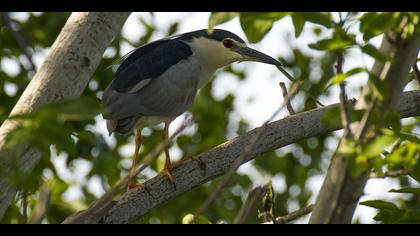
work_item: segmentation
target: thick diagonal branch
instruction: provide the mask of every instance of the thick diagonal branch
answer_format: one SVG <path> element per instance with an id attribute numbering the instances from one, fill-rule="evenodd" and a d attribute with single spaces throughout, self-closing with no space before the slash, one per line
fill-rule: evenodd
<path id="1" fill-rule="evenodd" d="M 229 171 L 234 162 L 243 152 L 244 147 L 249 143 L 252 138 L 263 127 L 259 127 L 218 146 L 185 162 L 181 165 L 175 168 L 172 173 L 175 179 L 176 190 L 168 182 L 166 176 L 157 176 L 146 182 L 145 185 L 148 191 L 143 191 L 139 189 L 134 189 L 124 194 L 105 216 L 100 222 L 105 223 L 129 223 L 138 219 L 154 208 L 184 193 Z M 248 155 L 244 159 L 243 163 L 247 162 L 264 153 L 296 142 L 306 138 L 328 133 L 342 128 L 338 126 L 327 126 L 323 121 L 323 114 L 330 109 L 338 107 L 337 104 L 300 113 L 268 124 L 255 146 Z M 405 92 L 397 106 L 403 117 L 420 116 L 420 91 L 412 91 L 410 92 Z"/>

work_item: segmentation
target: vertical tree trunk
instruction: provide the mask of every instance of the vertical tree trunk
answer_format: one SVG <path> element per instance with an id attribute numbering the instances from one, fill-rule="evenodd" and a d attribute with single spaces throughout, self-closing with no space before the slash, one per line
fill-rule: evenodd
<path id="1" fill-rule="evenodd" d="M 73 13 L 69 18 L 53 45 L 46 59 L 25 90 L 17 103 L 13 109 L 10 115 L 14 115 L 33 112 L 43 105 L 69 98 L 75 98 L 80 96 L 97 67 L 101 59 L 104 52 L 112 40 L 119 31 L 130 13 Z M 17 190 L 10 183 L 10 165 L 11 161 L 20 163 L 20 171 L 31 171 L 39 161 L 41 157 L 41 153 L 26 143 L 16 147 L 5 148 L 6 138 L 9 133 L 20 125 L 16 120 L 6 120 L 0 128 L 0 179 L 0 219 L 2 218 Z M 23 157 L 17 155 L 17 151 L 22 152 L 23 149 Z"/>
<path id="2" fill-rule="evenodd" d="M 338 155 L 333 158 L 326 177 L 320 191 L 312 214 L 310 219 L 310 223 L 351 223 L 355 209 L 362 194 L 368 178 L 366 172 L 357 178 L 352 177 L 349 172 L 349 166 L 348 157 L 344 155 Z M 372 73 L 385 82 L 387 91 L 383 91 L 389 94 L 389 98 L 381 103 L 378 110 L 383 111 L 390 109 L 395 109 L 395 105 L 400 99 L 404 88 L 408 81 L 408 75 L 413 64 L 417 57 L 420 47 L 420 34 L 418 33 L 412 39 L 398 43 L 391 43 L 385 35 L 380 50 L 383 54 L 392 56 L 393 62 L 388 62 L 384 64 L 376 60 Z M 374 94 L 370 87 L 365 87 L 362 97 L 356 105 L 356 109 L 366 109 L 374 99 L 365 100 L 365 95 L 370 95 Z M 355 125 L 361 125 L 360 123 Z"/>

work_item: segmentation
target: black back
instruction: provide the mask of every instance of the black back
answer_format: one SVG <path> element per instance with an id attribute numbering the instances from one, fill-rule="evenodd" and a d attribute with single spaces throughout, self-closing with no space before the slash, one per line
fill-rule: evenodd
<path id="1" fill-rule="evenodd" d="M 110 87 L 118 92 L 126 92 L 143 80 L 148 79 L 153 79 L 158 77 L 165 72 L 168 68 L 182 60 L 188 58 L 192 53 L 190 47 L 182 41 L 190 41 L 194 38 L 203 37 L 220 41 L 226 38 L 232 38 L 239 42 L 245 43 L 240 37 L 226 30 L 216 29 L 210 35 L 206 29 L 185 33 L 177 36 L 152 42 L 136 49 L 129 53 L 127 57 L 118 68 L 115 77 Z"/>
<path id="2" fill-rule="evenodd" d="M 158 40 L 141 47 L 132 52 L 123 62 L 116 71 L 116 77 L 111 84 L 112 88 L 119 92 L 126 92 L 138 83 L 145 79 L 153 79 L 159 76 L 166 71 L 169 67 L 190 56 L 192 53 L 188 45 L 183 42 L 176 40 L 167 39 L 165 40 Z"/>

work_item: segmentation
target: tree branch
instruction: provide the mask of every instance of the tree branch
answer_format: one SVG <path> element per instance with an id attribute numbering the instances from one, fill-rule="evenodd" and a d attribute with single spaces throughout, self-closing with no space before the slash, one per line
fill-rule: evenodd
<path id="1" fill-rule="evenodd" d="M 285 105 L 286 103 L 287 110 L 288 110 L 290 115 L 294 115 L 295 113 L 295 112 L 292 106 L 290 101 L 290 97 L 288 95 L 287 89 L 285 84 L 284 82 L 280 82 L 279 84 L 282 91 L 283 98 L 284 100 Z"/>
<path id="2" fill-rule="evenodd" d="M 379 174 L 375 172 L 370 172 L 369 174 L 369 178 L 379 178 L 394 177 L 398 177 L 406 175 L 407 175 L 412 171 L 409 169 L 404 169 L 406 168 L 398 170 L 390 171 L 386 171 L 385 173 L 381 174 Z"/>
<path id="3" fill-rule="evenodd" d="M 243 224 L 247 223 L 248 220 L 251 215 L 257 213 L 257 208 L 267 190 L 267 186 L 259 186 L 254 189 L 249 193 L 247 198 L 245 202 L 239 211 L 237 215 L 234 220 L 234 224 Z"/>
<path id="4" fill-rule="evenodd" d="M 25 113 L 30 113 L 35 111 L 43 105 L 69 98 L 75 98 L 80 96 L 97 67 L 105 50 L 120 29 L 130 13 L 73 13 L 69 18 L 53 45 L 46 59 L 25 90 L 9 116 Z M 41 153 L 36 149 L 27 144 L 23 144 L 15 147 L 6 148 L 6 138 L 10 132 L 20 126 L 20 121 L 8 119 L 4 122 L 0 128 L 0 169 L 2 170 L 0 176 L 0 219 L 1 219 L 13 198 L 16 192 L 16 186 L 12 186 L 10 178 L 12 169 L 11 163 L 19 163 L 20 171 L 28 172 L 34 169 L 41 157 Z M 21 158 L 17 153 L 22 153 L 22 150 L 24 154 Z"/>
<path id="5" fill-rule="evenodd" d="M 339 84 L 340 88 L 340 110 L 341 122 L 343 125 L 344 132 L 343 137 L 346 139 L 351 138 L 352 134 L 350 126 L 350 116 L 347 101 L 347 96 L 345 87 L 346 87 L 345 81 L 344 81 Z M 336 68 L 337 74 L 343 74 L 343 69 L 342 69 L 344 61 L 344 57 L 343 52 L 338 52 L 337 55 L 337 64 Z"/>
<path id="6" fill-rule="evenodd" d="M 134 189 L 125 193 L 111 209 L 100 222 L 103 223 L 129 223 L 134 221 L 146 214 L 151 210 L 172 199 L 225 173 L 231 169 L 234 162 L 243 152 L 244 147 L 247 146 L 254 135 L 260 131 L 264 127 L 259 127 L 222 144 L 185 162 L 173 169 L 173 174 L 177 188 L 175 191 L 165 176 L 159 175 L 149 180 L 144 183 L 148 191 L 138 189 Z M 266 152 L 283 147 L 301 140 L 307 138 L 331 132 L 342 128 L 338 126 L 327 126 L 322 120 L 323 114 L 331 109 L 338 107 L 339 104 L 332 105 L 296 114 L 280 120 L 267 124 L 266 127 L 254 147 L 242 162 L 245 163 Z M 405 92 L 397 106 L 403 117 L 420 116 L 420 91 L 415 91 Z"/>
<path id="7" fill-rule="evenodd" d="M 31 224 L 40 224 L 45 215 L 47 209 L 48 203 L 49 205 L 52 190 L 50 186 L 45 184 L 44 185 L 41 189 L 39 195 L 39 200 L 38 200 L 36 205 L 33 210 L 31 220 L 28 222 Z"/>
<path id="8" fill-rule="evenodd" d="M 368 173 L 364 172 L 358 177 L 351 176 L 349 170 L 349 157 L 346 155 L 338 155 L 333 158 L 326 177 L 319 193 L 315 207 L 311 216 L 310 223 L 351 223 L 352 218 L 356 207 L 368 179 Z M 380 113 L 389 109 L 400 110 L 398 103 L 403 92 L 402 92 L 407 82 L 410 69 L 417 56 L 417 53 L 420 47 L 420 34 L 416 34 L 410 41 L 394 44 L 388 41 L 388 37 L 384 37 L 380 50 L 383 54 L 393 56 L 393 63 L 389 62 L 384 63 L 376 61 L 371 73 L 383 80 L 386 85 L 386 89 L 387 99 L 378 105 Z M 367 109 L 361 121 L 356 124 L 355 139 L 362 143 L 367 141 L 365 138 L 365 134 L 369 127 L 369 118 L 378 100 L 374 95 L 372 88 L 366 86 L 361 100 L 356 103 L 356 109 Z"/>
<path id="9" fill-rule="evenodd" d="M 277 66 L 277 67 L 281 73 L 282 72 L 286 77 L 288 79 L 293 83 L 295 83 L 299 81 L 292 76 L 281 66 Z M 306 91 L 307 96 L 313 100 L 315 102 L 322 107 L 324 107 L 324 105 L 314 96 L 310 93 L 304 89 L 302 89 L 305 93 Z"/>
<path id="10" fill-rule="evenodd" d="M 295 211 L 290 213 L 287 215 L 278 217 L 275 219 L 275 223 L 278 224 L 285 224 L 289 222 L 297 219 L 303 216 L 308 214 L 313 210 L 314 206 L 314 204 L 312 204 L 308 206 Z"/>

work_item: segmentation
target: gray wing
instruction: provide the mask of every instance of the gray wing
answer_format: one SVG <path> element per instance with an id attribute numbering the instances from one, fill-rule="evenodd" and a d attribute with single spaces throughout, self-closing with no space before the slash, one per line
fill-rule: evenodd
<path id="1" fill-rule="evenodd" d="M 188 58 L 192 53 L 188 45 L 178 40 L 172 40 L 168 39 L 166 40 L 159 40 L 148 44 L 133 51 L 123 62 L 116 71 L 115 79 L 111 82 L 111 87 L 118 92 L 136 92 L 149 83 L 143 81 L 156 78 L 165 72 L 168 68 L 182 60 Z"/>
<path id="2" fill-rule="evenodd" d="M 110 133 L 116 131 L 120 133 L 127 133 L 131 131 L 139 117 L 143 115 L 153 115 L 147 113 L 154 113 L 154 110 L 150 111 L 143 105 L 144 101 L 148 99 L 147 93 L 142 92 L 142 89 L 150 84 L 150 83 L 161 75 L 173 65 L 188 57 L 192 53 L 190 49 L 185 43 L 175 40 L 160 40 L 146 45 L 133 51 L 124 61 L 117 70 L 115 78 L 103 93 L 102 100 L 108 110 L 107 114 L 102 115 L 107 120 L 107 126 Z M 166 89 L 162 87 L 160 90 Z"/>

